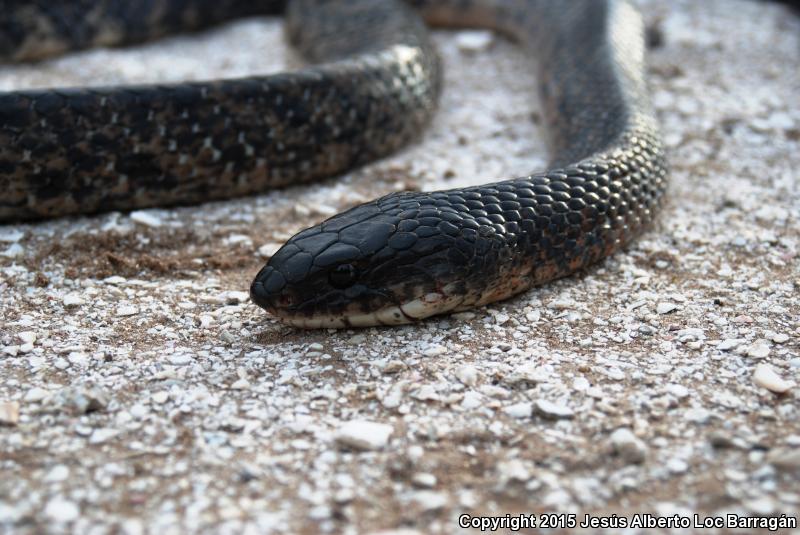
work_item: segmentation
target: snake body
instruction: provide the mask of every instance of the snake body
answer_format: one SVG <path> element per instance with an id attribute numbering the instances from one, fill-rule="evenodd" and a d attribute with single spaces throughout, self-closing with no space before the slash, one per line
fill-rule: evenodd
<path id="1" fill-rule="evenodd" d="M 644 76 L 644 30 L 637 12 L 623 0 L 408 0 L 430 25 L 491 27 L 521 43 L 537 60 L 541 100 L 551 148 L 551 170 L 490 184 L 430 193 L 395 193 L 341 213 L 292 237 L 257 275 L 250 289 L 253 301 L 286 323 L 302 327 L 340 327 L 407 323 L 436 314 L 467 309 L 509 297 L 538 284 L 573 273 L 624 246 L 650 222 L 665 188 L 666 168 L 657 126 L 648 98 Z M 245 79 L 163 86 L 35 91 L 0 95 L 0 220 L 25 219 L 91 211 L 194 202 L 243 194 L 332 174 L 388 154 L 412 138 L 426 124 L 437 101 L 441 78 L 439 61 L 415 12 L 396 0 L 292 0 L 287 9 L 289 37 L 318 66 L 295 73 Z M 149 30 L 124 31 L 134 16 L 116 16 L 116 31 L 86 31 L 78 38 L 50 39 L 53 50 L 114 40 L 138 40 L 178 26 L 190 3 L 196 11 L 206 3 L 198 0 L 135 0 L 147 4 L 178 7 L 152 11 L 141 24 Z M 36 57 L 24 38 L 9 32 L 0 53 L 10 58 Z M 123 1 L 105 0 L 93 20 L 100 29 L 108 8 Z M 229 14 L 249 10 L 252 3 L 223 0 Z M 40 14 L 28 15 L 38 29 L 53 30 Z M 281 2 L 265 2 L 266 10 L 279 10 Z M 210 16 L 188 16 L 198 26 Z"/>

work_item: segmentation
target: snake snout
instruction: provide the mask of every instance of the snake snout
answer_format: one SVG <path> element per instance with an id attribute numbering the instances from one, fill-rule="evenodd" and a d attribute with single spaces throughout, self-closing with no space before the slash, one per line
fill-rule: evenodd
<path id="1" fill-rule="evenodd" d="M 250 294 L 252 301 L 259 306 L 268 310 L 272 310 L 282 305 L 281 301 L 286 301 L 286 296 L 282 293 L 286 286 L 286 281 L 284 276 L 270 265 L 266 265 L 259 272 L 252 283 L 250 289 Z"/>

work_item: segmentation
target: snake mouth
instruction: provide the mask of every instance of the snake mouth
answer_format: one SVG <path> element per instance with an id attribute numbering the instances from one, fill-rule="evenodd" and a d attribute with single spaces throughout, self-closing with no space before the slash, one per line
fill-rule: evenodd
<path id="1" fill-rule="evenodd" d="M 270 266 L 265 266 L 252 283 L 250 293 L 253 302 L 287 325 L 304 329 L 365 327 L 376 326 L 394 326 L 415 323 L 428 317 L 456 310 L 464 302 L 464 297 L 447 291 L 448 288 L 438 291 L 412 295 L 403 300 L 398 300 L 396 292 L 388 291 L 379 292 L 383 299 L 383 304 L 370 309 L 353 302 L 341 307 L 332 308 L 323 306 L 318 309 L 298 306 L 291 293 L 289 285 L 279 271 Z M 405 295 L 409 295 L 408 288 L 405 288 Z"/>

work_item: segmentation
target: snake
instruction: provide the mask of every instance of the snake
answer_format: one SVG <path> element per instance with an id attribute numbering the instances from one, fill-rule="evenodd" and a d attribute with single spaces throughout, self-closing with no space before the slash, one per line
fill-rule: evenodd
<path id="1" fill-rule="evenodd" d="M 0 93 L 0 222 L 31 220 L 75 214 L 202 202 L 239 196 L 321 179 L 387 156 L 416 138 L 432 119 L 442 90 L 442 66 L 427 27 L 485 27 L 507 36 L 523 48 L 536 75 L 550 159 L 546 170 L 470 187 L 429 192 L 396 192 L 354 207 L 294 235 L 265 264 L 249 287 L 252 301 L 285 324 L 303 328 L 341 328 L 407 324 L 432 316 L 481 307 L 577 272 L 625 247 L 653 222 L 667 185 L 667 162 L 646 82 L 644 26 L 639 12 L 625 0 L 289 0 L 65 0 L 61 2 L 9 0 L 0 16 L 0 61 L 34 61 L 74 49 L 139 42 L 177 31 L 198 29 L 225 19 L 262 13 L 284 13 L 287 38 L 311 64 L 296 71 L 265 76 L 153 85 L 40 89 Z"/>

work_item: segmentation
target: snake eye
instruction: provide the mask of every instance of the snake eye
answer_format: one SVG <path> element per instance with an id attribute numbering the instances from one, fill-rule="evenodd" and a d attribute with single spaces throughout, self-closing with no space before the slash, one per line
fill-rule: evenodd
<path id="1" fill-rule="evenodd" d="M 336 288 L 343 289 L 351 286 L 356 279 L 356 269 L 350 264 L 341 264 L 332 270 L 329 275 L 330 284 Z"/>

